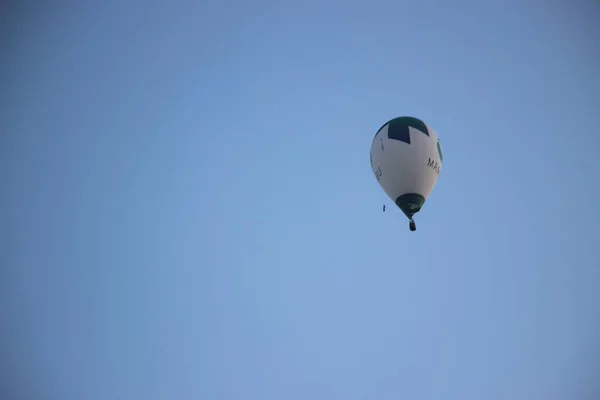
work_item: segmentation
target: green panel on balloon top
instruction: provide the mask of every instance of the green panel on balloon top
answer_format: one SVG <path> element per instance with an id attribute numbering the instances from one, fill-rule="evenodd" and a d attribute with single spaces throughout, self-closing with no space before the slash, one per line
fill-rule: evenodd
<path id="1" fill-rule="evenodd" d="M 428 136 L 429 134 L 427 127 L 424 122 L 419 119 L 412 117 L 398 117 L 388 122 L 389 125 L 388 130 L 388 138 L 393 140 L 397 140 L 409 144 L 411 143 L 410 133 L 409 126 Z"/>

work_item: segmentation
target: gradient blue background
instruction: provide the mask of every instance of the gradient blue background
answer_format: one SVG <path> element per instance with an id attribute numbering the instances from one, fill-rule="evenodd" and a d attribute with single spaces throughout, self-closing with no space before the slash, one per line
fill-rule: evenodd
<path id="1" fill-rule="evenodd" d="M 360 399 L 563 400 L 597 399 L 600 392 L 600 214 L 599 210 L 600 8 L 598 2 L 497 2 L 456 4 L 437 2 L 219 2 L 214 0 L 195 3 L 101 1 L 50 7 L 7 4 L 2 14 L 0 149 L 1 177 L 1 371 L 3 398 L 96 400 L 137 399 Z M 405 218 L 380 189 L 369 165 L 369 149 L 374 132 L 388 119 L 401 115 L 421 117 L 439 132 L 445 155 L 442 175 L 411 233 Z"/>

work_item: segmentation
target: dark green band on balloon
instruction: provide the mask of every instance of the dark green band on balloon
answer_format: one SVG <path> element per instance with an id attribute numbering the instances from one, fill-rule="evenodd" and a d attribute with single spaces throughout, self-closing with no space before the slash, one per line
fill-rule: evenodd
<path id="1" fill-rule="evenodd" d="M 422 195 L 414 193 L 409 193 L 399 196 L 395 201 L 396 204 L 409 219 L 412 219 L 413 216 L 420 211 L 422 207 L 425 202 L 425 199 Z"/>
<path id="2" fill-rule="evenodd" d="M 378 131 L 378 132 L 388 124 L 388 139 L 400 141 L 411 145 L 411 140 L 409 128 L 411 127 L 424 134 L 429 137 L 429 132 L 425 123 L 417 118 L 405 116 L 393 119 L 385 123 Z"/>

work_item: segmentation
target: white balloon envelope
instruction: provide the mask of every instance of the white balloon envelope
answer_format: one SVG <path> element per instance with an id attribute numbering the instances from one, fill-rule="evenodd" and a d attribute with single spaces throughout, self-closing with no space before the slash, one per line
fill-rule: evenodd
<path id="1" fill-rule="evenodd" d="M 417 118 L 405 116 L 393 119 L 385 123 L 377 132 L 372 142 L 370 153 L 372 169 L 379 183 L 385 192 L 389 196 L 408 218 L 411 232 L 417 229 L 413 219 L 414 215 L 419 212 L 436 184 L 442 169 L 443 153 L 437 133 L 428 124 Z"/>

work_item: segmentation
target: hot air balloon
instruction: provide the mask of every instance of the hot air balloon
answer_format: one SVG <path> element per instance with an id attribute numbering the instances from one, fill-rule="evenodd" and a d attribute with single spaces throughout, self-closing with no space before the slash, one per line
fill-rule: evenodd
<path id="1" fill-rule="evenodd" d="M 416 226 L 413 216 L 420 211 L 436 184 L 442 168 L 443 153 L 437 133 L 428 125 L 418 118 L 403 116 L 388 121 L 378 130 L 373 139 L 370 151 L 371 166 L 377 180 L 384 191 L 408 218 L 410 231 L 416 231 Z"/>

